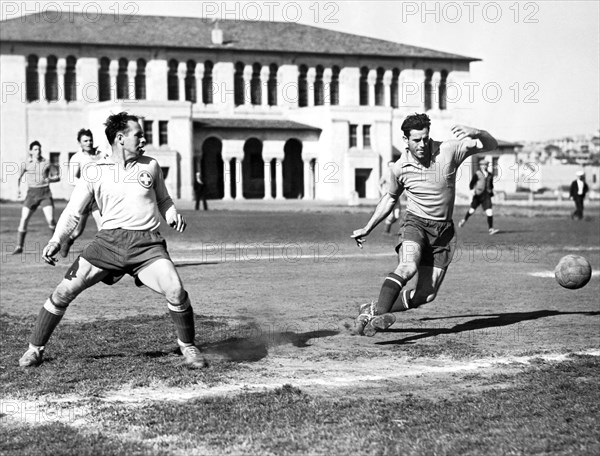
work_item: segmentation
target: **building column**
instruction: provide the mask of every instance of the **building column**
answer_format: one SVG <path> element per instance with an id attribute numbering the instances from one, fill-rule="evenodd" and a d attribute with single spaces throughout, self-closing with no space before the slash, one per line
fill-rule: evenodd
<path id="1" fill-rule="evenodd" d="M 244 106 L 249 108 L 252 104 L 251 91 L 251 83 L 253 70 L 251 65 L 245 65 L 243 72 L 244 90 Z"/>
<path id="2" fill-rule="evenodd" d="M 384 96 L 384 106 L 389 107 L 391 107 L 391 86 L 393 75 L 391 70 L 386 70 L 383 76 Z"/>
<path id="3" fill-rule="evenodd" d="M 271 192 L 271 165 L 272 157 L 265 157 L 263 154 L 263 161 L 265 162 L 264 171 L 264 182 L 265 194 L 263 198 L 265 200 L 272 200 L 273 198 Z"/>
<path id="4" fill-rule="evenodd" d="M 331 103 L 331 86 L 332 72 L 331 68 L 325 68 L 323 74 L 323 95 L 324 105 L 329 106 Z"/>
<path id="5" fill-rule="evenodd" d="M 232 200 L 231 189 L 231 172 L 230 163 L 231 157 L 223 157 L 223 165 L 224 187 L 224 193 L 223 200 Z"/>
<path id="6" fill-rule="evenodd" d="M 47 66 L 47 58 L 41 56 L 38 61 L 38 65 L 37 69 L 38 73 L 39 95 L 39 101 L 47 100 L 46 93 L 45 81 L 45 77 Z"/>
<path id="7" fill-rule="evenodd" d="M 304 191 L 303 198 L 305 200 L 314 199 L 312 194 L 313 182 L 312 177 L 313 179 L 312 173 L 310 168 L 310 164 L 311 160 L 306 158 L 303 162 Z"/>
<path id="8" fill-rule="evenodd" d="M 128 62 L 127 72 L 128 80 L 128 100 L 136 100 L 136 92 L 135 79 L 137 72 L 137 63 L 134 59 Z"/>
<path id="9" fill-rule="evenodd" d="M 278 200 L 282 200 L 283 198 L 283 166 L 282 161 L 284 161 L 280 158 L 276 158 L 276 199 Z"/>
<path id="10" fill-rule="evenodd" d="M 236 156 L 234 164 L 235 169 L 236 187 L 236 200 L 244 200 L 243 191 L 243 180 L 242 163 L 243 157 Z"/>
<path id="11" fill-rule="evenodd" d="M 377 77 L 377 73 L 375 69 L 371 69 L 368 73 L 367 79 L 368 89 L 368 95 L 369 99 L 368 102 L 368 106 L 375 106 L 375 85 Z"/>
<path id="12" fill-rule="evenodd" d="M 117 78 L 119 67 L 118 60 L 110 60 L 109 68 L 110 86 L 111 100 L 116 102 L 117 98 Z"/>
<path id="13" fill-rule="evenodd" d="M 270 74 L 270 70 L 268 66 L 263 66 L 260 73 L 261 87 L 261 102 L 262 106 L 269 107 L 268 100 L 268 82 Z"/>
<path id="14" fill-rule="evenodd" d="M 186 62 L 179 62 L 178 65 L 177 71 L 178 83 L 179 101 L 185 101 L 185 78 L 187 71 L 187 66 Z"/>
<path id="15" fill-rule="evenodd" d="M 202 104 L 204 103 L 203 96 L 203 85 L 204 67 L 204 63 L 197 63 L 195 69 L 196 91 L 196 97 L 197 103 Z"/>
<path id="16" fill-rule="evenodd" d="M 314 101 L 315 94 L 315 90 L 314 86 L 316 77 L 316 70 L 314 67 L 310 67 L 307 71 L 306 79 L 307 83 L 307 92 L 308 102 L 307 106 L 311 107 L 315 105 L 315 99 Z"/>
<path id="17" fill-rule="evenodd" d="M 56 69 L 57 75 L 57 102 L 66 104 L 66 87 L 65 83 L 66 65 L 66 58 L 59 58 L 57 61 L 57 65 Z"/>

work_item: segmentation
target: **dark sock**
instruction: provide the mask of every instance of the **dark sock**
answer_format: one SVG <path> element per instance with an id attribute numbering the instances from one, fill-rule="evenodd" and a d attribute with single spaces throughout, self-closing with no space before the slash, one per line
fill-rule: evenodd
<path id="1" fill-rule="evenodd" d="M 61 320 L 67 308 L 62 308 L 58 307 L 53 303 L 51 298 L 49 298 L 40 311 L 30 338 L 30 344 L 38 346 L 42 346 L 46 345 L 54 330 Z"/>
<path id="2" fill-rule="evenodd" d="M 467 213 L 465 215 L 464 220 L 467 221 L 468 219 L 471 215 L 471 214 L 468 210 Z"/>
<path id="3" fill-rule="evenodd" d="M 493 216 L 488 216 L 487 219 L 487 221 L 489 229 L 492 229 L 493 227 Z"/>
<path id="4" fill-rule="evenodd" d="M 24 242 L 27 232 L 25 231 L 18 231 L 18 238 L 17 245 L 22 247 L 24 246 Z"/>
<path id="5" fill-rule="evenodd" d="M 389 312 L 398 297 L 403 286 L 405 286 L 407 281 L 398 275 L 392 272 L 387 276 L 382 285 L 377 303 L 375 307 L 375 314 L 378 315 Z"/>
<path id="6" fill-rule="evenodd" d="M 186 297 L 183 304 L 179 305 L 168 304 L 170 315 L 176 327 L 177 336 L 180 341 L 186 344 L 190 344 L 194 343 L 195 333 L 194 317 L 193 310 L 190 303 L 189 298 L 186 293 Z M 183 311 L 179 310 L 183 307 Z"/>

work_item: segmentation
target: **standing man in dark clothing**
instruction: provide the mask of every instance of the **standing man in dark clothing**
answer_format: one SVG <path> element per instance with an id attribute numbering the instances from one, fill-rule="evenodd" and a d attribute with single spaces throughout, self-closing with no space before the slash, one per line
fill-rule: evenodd
<path id="1" fill-rule="evenodd" d="M 490 235 L 494 235 L 500 231 L 493 227 L 493 212 L 492 208 L 493 184 L 493 168 L 489 161 L 485 160 L 480 162 L 480 169 L 476 171 L 470 183 L 470 189 L 474 190 L 474 195 L 472 199 L 471 205 L 464 217 L 457 225 L 462 228 L 470 216 L 474 214 L 479 204 L 484 209 L 487 217 L 488 229 Z"/>
<path id="2" fill-rule="evenodd" d="M 571 183 L 570 192 L 570 198 L 574 199 L 575 205 L 575 210 L 572 214 L 570 218 L 580 220 L 583 218 L 584 203 L 584 199 L 589 189 L 588 185 L 585 181 L 585 175 L 584 171 L 578 171 L 576 174 L 578 178 Z"/>

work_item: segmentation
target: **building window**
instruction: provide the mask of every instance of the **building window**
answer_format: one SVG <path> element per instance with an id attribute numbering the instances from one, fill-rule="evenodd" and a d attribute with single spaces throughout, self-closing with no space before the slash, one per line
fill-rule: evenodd
<path id="1" fill-rule="evenodd" d="M 235 66 L 234 81 L 234 102 L 235 106 L 239 106 L 244 105 L 244 100 L 245 92 L 243 75 L 244 69 L 244 62 L 237 62 Z"/>
<path id="2" fill-rule="evenodd" d="M 330 86 L 330 105 L 339 105 L 339 77 L 340 69 L 337 65 L 332 68 L 332 74 Z"/>
<path id="3" fill-rule="evenodd" d="M 260 74 L 261 70 L 261 65 L 258 63 L 254 63 L 252 67 L 253 71 L 252 70 L 251 83 L 251 103 L 254 105 L 261 105 L 261 99 L 262 95 Z"/>
<path id="4" fill-rule="evenodd" d="M 68 56 L 66 59 L 66 68 L 64 78 L 64 83 L 65 99 L 67 102 L 76 101 L 76 58 L 73 56 Z"/>
<path id="5" fill-rule="evenodd" d="M 124 100 L 129 98 L 128 81 L 128 75 L 127 71 L 128 65 L 128 60 L 124 58 L 120 58 L 118 62 L 117 87 L 117 99 L 121 99 Z"/>
<path id="6" fill-rule="evenodd" d="M 396 67 L 392 71 L 392 79 L 390 87 L 390 92 L 391 104 L 392 108 L 399 108 L 399 74 L 400 72 Z"/>
<path id="7" fill-rule="evenodd" d="M 269 77 L 267 85 L 268 95 L 268 106 L 276 106 L 278 101 L 277 98 L 277 76 L 278 66 L 275 64 L 271 64 L 269 68 Z"/>
<path id="8" fill-rule="evenodd" d="M 168 121 L 159 121 L 159 144 L 160 146 L 169 144 L 168 143 Z"/>
<path id="9" fill-rule="evenodd" d="M 433 72 L 431 69 L 427 69 L 425 73 L 424 90 L 424 108 L 426 111 L 432 109 L 432 99 L 433 91 L 432 80 Z"/>
<path id="10" fill-rule="evenodd" d="M 110 77 L 109 70 L 110 60 L 106 57 L 102 57 L 100 60 L 100 65 L 98 77 L 99 83 L 99 90 L 98 94 L 99 98 L 99 101 L 108 101 L 111 99 L 110 86 Z"/>
<path id="11" fill-rule="evenodd" d="M 324 68 L 319 64 L 316 68 L 316 75 L 314 85 L 314 105 L 319 106 L 324 104 L 324 95 L 323 76 Z"/>
<path id="12" fill-rule="evenodd" d="M 371 126 L 369 125 L 363 125 L 363 147 L 366 148 L 371 148 Z"/>
<path id="13" fill-rule="evenodd" d="M 139 100 L 146 100 L 146 74 L 145 76 L 146 61 L 143 59 L 137 59 L 137 66 L 135 80 L 135 98 Z"/>
<path id="14" fill-rule="evenodd" d="M 35 55 L 29 55 L 27 60 L 26 77 L 26 87 L 27 101 L 31 102 L 39 100 L 39 87 L 38 64 L 38 57 Z"/>
<path id="15" fill-rule="evenodd" d="M 439 110 L 447 110 L 447 79 L 448 73 L 446 70 L 442 70 L 441 75 L 439 89 Z"/>
<path id="16" fill-rule="evenodd" d="M 202 88 L 203 104 L 213 104 L 213 76 L 212 78 L 213 63 L 208 60 L 204 62 L 204 73 L 202 81 Z"/>
<path id="17" fill-rule="evenodd" d="M 197 99 L 196 94 L 196 82 L 195 73 L 196 61 L 192 60 L 187 61 L 185 81 L 185 100 L 196 104 Z"/>
<path id="18" fill-rule="evenodd" d="M 298 86 L 298 106 L 303 107 L 308 106 L 308 92 L 307 73 L 308 69 L 306 65 L 302 65 L 299 67 Z"/>
<path id="19" fill-rule="evenodd" d="M 174 101 L 179 99 L 179 85 L 177 73 L 178 64 L 177 60 L 171 59 L 168 64 L 168 74 L 167 79 L 168 91 L 167 96 L 168 100 Z"/>
<path id="20" fill-rule="evenodd" d="M 375 106 L 384 106 L 385 102 L 384 93 L 384 88 L 383 79 L 385 70 L 383 68 L 379 67 L 377 70 L 375 86 Z"/>
<path id="21" fill-rule="evenodd" d="M 351 124 L 349 128 L 349 146 L 350 148 L 355 147 L 357 147 L 357 136 L 358 126 L 353 124 Z"/>
<path id="22" fill-rule="evenodd" d="M 50 152 L 49 157 L 49 163 L 52 165 L 59 166 L 60 162 L 60 152 Z"/>
<path id="23" fill-rule="evenodd" d="M 362 106 L 367 106 L 369 103 L 369 98 L 368 75 L 369 71 L 367 67 L 363 67 L 360 69 L 359 90 L 359 104 Z"/>
<path id="24" fill-rule="evenodd" d="M 52 55 L 47 58 L 47 67 L 45 77 L 45 93 L 47 101 L 54 101 L 58 100 L 58 88 L 57 65 L 57 58 Z"/>
<path id="25" fill-rule="evenodd" d="M 153 121 L 151 120 L 144 120 L 143 122 L 143 126 L 144 134 L 146 141 L 147 144 L 153 144 Z"/>

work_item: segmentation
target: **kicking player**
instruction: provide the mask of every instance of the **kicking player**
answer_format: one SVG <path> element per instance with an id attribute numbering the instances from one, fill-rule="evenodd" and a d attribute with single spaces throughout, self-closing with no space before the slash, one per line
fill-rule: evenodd
<path id="1" fill-rule="evenodd" d="M 54 205 L 52 195 L 48 184 L 60 181 L 59 175 L 51 176 L 50 172 L 51 168 L 49 162 L 42 155 L 42 145 L 37 141 L 33 141 L 29 147 L 29 157 L 26 163 L 21 166 L 21 170 L 17 182 L 17 187 L 18 199 L 21 195 L 20 185 L 24 175 L 27 186 L 27 192 L 23 204 L 20 221 L 18 228 L 18 237 L 17 244 L 11 255 L 22 254 L 29 221 L 36 209 L 41 206 L 43 212 L 50 230 L 54 231 L 56 223 L 54 217 Z"/>
<path id="2" fill-rule="evenodd" d="M 389 215 L 401 193 L 405 191 L 408 199 L 405 218 L 402 229 L 403 235 L 402 241 L 396 248 L 398 255 L 398 267 L 384 279 L 377 302 L 363 305 L 357 319 L 358 333 L 372 337 L 377 331 L 389 328 L 395 321 L 395 315 L 391 312 L 407 310 L 434 300 L 445 276 L 447 268 L 451 261 L 456 240 L 452 217 L 454 208 L 456 173 L 459 166 L 466 158 L 474 154 L 492 150 L 498 146 L 496 140 L 486 131 L 460 125 L 454 126 L 451 131 L 459 139 L 439 142 L 429 138 L 430 120 L 426 114 L 415 114 L 407 117 L 401 127 L 408 151 L 394 164 L 393 171 L 395 178 L 390 182 L 388 193 L 383 196 L 365 227 L 355 230 L 351 236 L 361 248 L 366 236 Z M 405 288 L 408 281 L 418 272 L 417 288 L 409 290 Z M 394 305 L 400 296 L 399 304 Z"/>
<path id="3" fill-rule="evenodd" d="M 470 188 L 474 193 L 470 207 L 462 220 L 457 225 L 462 228 L 470 216 L 474 214 L 477 208 L 480 204 L 485 212 L 487 217 L 488 231 L 490 235 L 498 234 L 499 230 L 493 227 L 493 211 L 492 207 L 493 185 L 493 169 L 491 163 L 486 160 L 480 161 L 480 169 L 476 171 L 470 183 Z"/>
<path id="4" fill-rule="evenodd" d="M 82 214 L 95 197 L 102 214 L 101 230 L 70 267 L 65 276 L 43 305 L 31 334 L 29 348 L 18 362 L 22 367 L 37 366 L 43 361 L 44 348 L 70 303 L 84 290 L 101 281 L 110 285 L 115 283 L 126 274 L 134 276 L 137 284 L 142 284 L 165 296 L 170 314 L 175 324 L 179 346 L 186 362 L 193 367 L 202 367 L 206 365 L 205 359 L 194 343 L 195 332 L 194 317 L 189 297 L 167 251 L 165 241 L 158 231 L 161 215 L 178 233 L 186 229 L 185 219 L 177 211 L 167 191 L 160 165 L 152 158 L 143 156 L 146 141 L 136 116 L 124 112 L 107 117 L 105 133 L 112 148 L 112 155 L 96 162 L 95 171 L 88 179 L 84 173 L 77 184 L 69 202 L 58 222 L 54 235 L 42 251 L 42 258 L 53 266 L 62 244 L 77 225 Z"/>
<path id="5" fill-rule="evenodd" d="M 75 154 L 71 158 L 69 162 L 69 182 L 75 185 L 81 177 L 82 172 L 86 172 L 87 167 L 90 163 L 94 163 L 107 155 L 101 153 L 98 149 L 94 147 L 93 134 L 89 129 L 80 129 L 77 135 L 77 140 L 80 146 L 80 150 Z M 70 249 L 76 239 L 82 235 L 90 214 L 93 216 L 97 229 L 100 229 L 101 223 L 101 218 L 99 208 L 94 198 L 87 209 L 83 211 L 77 226 L 61 246 L 60 255 L 63 257 L 67 257 Z"/>

